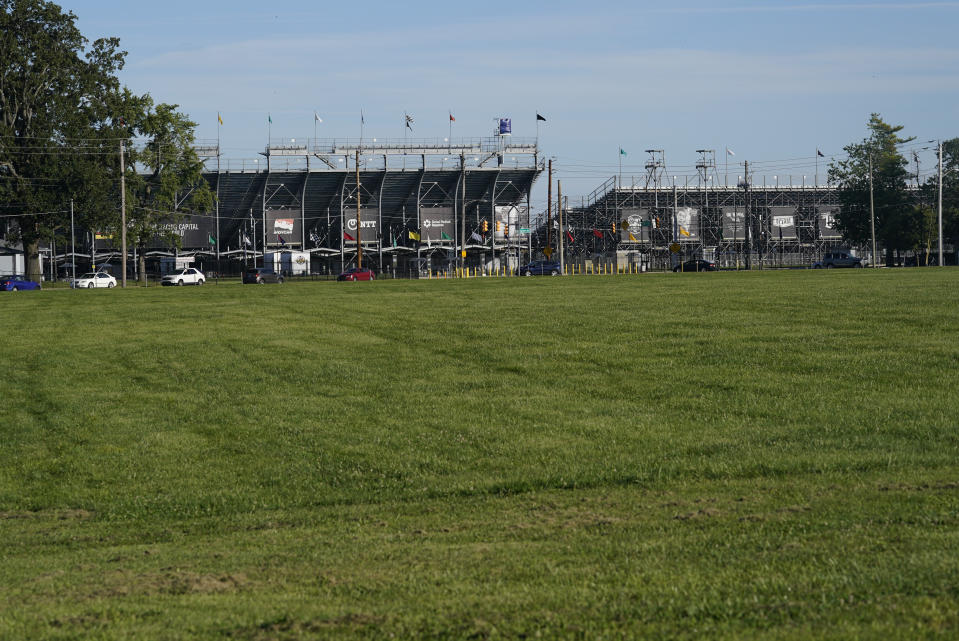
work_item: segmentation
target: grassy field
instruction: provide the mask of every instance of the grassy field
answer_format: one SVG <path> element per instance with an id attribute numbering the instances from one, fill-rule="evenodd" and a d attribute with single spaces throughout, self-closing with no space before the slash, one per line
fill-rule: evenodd
<path id="1" fill-rule="evenodd" d="M 59 290 L 2 295 L 0 308 L 0 639 L 600 638 L 807 639 L 955 639 L 959 625 L 959 270 L 911 269 L 333 283 L 82 291 Z"/>

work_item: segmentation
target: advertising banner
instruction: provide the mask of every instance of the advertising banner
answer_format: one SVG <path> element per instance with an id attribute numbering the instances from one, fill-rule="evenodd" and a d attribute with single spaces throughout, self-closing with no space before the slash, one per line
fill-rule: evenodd
<path id="1" fill-rule="evenodd" d="M 840 239 L 842 236 L 836 228 L 836 224 L 835 217 L 837 210 L 831 209 L 829 210 L 822 210 L 818 211 L 819 233 L 821 239 Z"/>
<path id="2" fill-rule="evenodd" d="M 344 208 L 343 213 L 344 218 L 343 225 L 345 232 L 343 239 L 344 245 L 355 245 L 358 240 L 365 244 L 373 243 L 378 241 L 377 214 L 375 210 L 371 209 L 361 209 L 360 229 L 357 228 L 356 212 L 356 208 Z"/>
<path id="3" fill-rule="evenodd" d="M 700 240 L 700 213 L 698 209 L 686 207 L 677 208 L 675 214 L 677 227 L 676 228 L 676 237 L 679 241 L 688 240 Z"/>
<path id="4" fill-rule="evenodd" d="M 723 209 L 722 222 L 722 234 L 724 240 L 729 241 L 745 240 L 746 230 L 746 216 L 744 208 L 736 207 Z"/>
<path id="5" fill-rule="evenodd" d="M 528 208 L 524 205 L 506 205 L 494 207 L 494 237 L 496 241 L 505 241 L 505 226 L 509 225 L 509 238 L 513 240 L 526 237 L 529 233 L 522 230 L 529 229 L 530 221 Z M 552 233 L 557 233 L 558 225 L 558 220 L 554 216 L 553 221 L 555 227 Z"/>
<path id="6" fill-rule="evenodd" d="M 628 208 L 620 210 L 621 220 L 618 235 L 620 241 L 625 243 L 640 242 L 649 242 L 651 227 L 650 222 L 649 209 L 645 208 Z M 625 221 L 625 226 L 621 223 Z"/>
<path id="7" fill-rule="evenodd" d="M 300 212 L 293 210 L 266 210 L 265 215 L 266 242 L 268 246 L 284 245 L 289 246 L 294 245 L 299 246 L 301 241 L 300 222 Z"/>
<path id="8" fill-rule="evenodd" d="M 179 237 L 180 249 L 204 249 L 211 248 L 210 237 L 215 237 L 216 232 L 215 228 L 216 222 L 215 217 L 211 215 L 205 216 L 192 216 L 188 215 L 179 218 L 176 222 L 167 222 L 159 225 L 159 232 L 147 246 L 151 249 L 169 249 L 173 247 L 172 238 Z M 117 240 L 120 234 L 116 234 Z"/>
<path id="9" fill-rule="evenodd" d="M 794 207 L 770 207 L 770 239 L 774 241 L 778 239 L 794 239 L 797 237 L 796 233 L 795 218 L 797 209 Z"/>
<path id="10" fill-rule="evenodd" d="M 501 118 L 499 121 L 499 135 L 511 135 L 511 118 Z"/>
<path id="11" fill-rule="evenodd" d="M 420 209 L 420 241 L 424 243 L 452 243 L 456 237 L 453 211 L 452 207 L 425 207 Z"/>

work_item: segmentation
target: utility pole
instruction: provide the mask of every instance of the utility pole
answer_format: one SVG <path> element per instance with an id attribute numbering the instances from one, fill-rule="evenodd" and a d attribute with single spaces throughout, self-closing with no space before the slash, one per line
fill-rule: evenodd
<path id="1" fill-rule="evenodd" d="M 872 254 L 871 259 L 873 264 L 872 267 L 876 267 L 876 249 L 875 228 L 874 205 L 873 182 L 873 176 L 872 153 L 870 148 L 869 153 L 869 172 L 870 206 L 871 239 L 872 241 Z"/>
<path id="2" fill-rule="evenodd" d="M 121 244 L 122 248 L 121 261 L 121 271 L 122 275 L 121 282 L 121 287 L 125 288 L 127 283 L 127 272 L 126 268 L 127 256 L 127 241 L 126 226 L 125 203 L 125 159 L 124 155 L 125 147 L 125 140 L 120 140 L 120 176 L 121 198 Z"/>
<path id="3" fill-rule="evenodd" d="M 361 194 L 360 171 L 360 151 L 357 147 L 355 156 L 356 186 L 356 231 L 357 235 L 356 239 L 357 247 L 357 269 L 362 268 L 362 238 L 361 215 Z"/>
<path id="4" fill-rule="evenodd" d="M 72 278 L 76 280 L 75 257 L 75 237 L 74 214 L 74 201 L 71 197 L 70 205 L 71 221 L 71 234 L 72 274 Z"/>
<path id="5" fill-rule="evenodd" d="M 557 184 L 558 201 L 557 210 L 557 214 L 559 231 L 558 242 L 558 247 L 560 271 L 561 275 L 564 274 L 564 238 L 563 215 L 563 205 L 561 185 L 561 181 L 558 179 Z"/>
<path id="6" fill-rule="evenodd" d="M 546 247 L 549 248 L 551 254 L 551 214 L 552 192 L 552 159 L 549 159 L 548 164 L 548 186 L 547 209 L 547 228 L 546 232 L 547 236 L 546 243 Z"/>
<path id="7" fill-rule="evenodd" d="M 748 161 L 744 161 L 744 187 L 745 217 L 746 227 L 745 231 L 746 241 L 746 251 L 745 264 L 747 272 L 751 270 L 752 240 L 752 230 L 751 207 L 749 192 L 749 182 Z"/>
<path id="8" fill-rule="evenodd" d="M 466 252 L 465 247 L 466 211 L 466 182 L 465 159 L 465 154 L 461 154 L 462 187 L 461 204 L 461 224 L 460 255 L 459 259 L 460 267 L 460 277 L 464 277 Z"/>
<path id="9" fill-rule="evenodd" d="M 940 140 L 938 143 L 938 231 L 938 264 L 941 268 L 944 264 L 943 249 L 943 221 L 942 212 L 943 184 L 943 154 L 942 143 Z"/>

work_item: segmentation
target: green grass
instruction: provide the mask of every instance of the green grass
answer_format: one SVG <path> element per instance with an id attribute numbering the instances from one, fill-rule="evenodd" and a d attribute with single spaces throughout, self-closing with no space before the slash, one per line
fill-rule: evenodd
<path id="1" fill-rule="evenodd" d="M 959 629 L 959 270 L 912 269 L 346 283 L 308 282 L 259 287 L 225 284 L 193 288 L 27 292 L 0 298 L 0 639 L 583 638 L 948 639 Z"/>

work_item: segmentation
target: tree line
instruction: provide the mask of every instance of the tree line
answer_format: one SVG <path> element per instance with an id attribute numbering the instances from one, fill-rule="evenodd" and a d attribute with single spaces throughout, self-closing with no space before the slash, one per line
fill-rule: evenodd
<path id="1" fill-rule="evenodd" d="M 149 94 L 135 95 L 117 79 L 127 57 L 117 38 L 102 38 L 89 43 L 76 26 L 77 16 L 46 0 L 0 0 L 0 214 L 8 227 L 8 236 L 23 242 L 27 278 L 40 280 L 39 242 L 51 239 L 62 241 L 70 237 L 71 201 L 75 208 L 77 225 L 96 230 L 117 230 L 120 220 L 121 150 L 123 146 L 127 230 L 132 245 L 144 248 L 161 230 L 161 224 L 181 214 L 207 212 L 213 205 L 213 194 L 202 176 L 203 165 L 193 148 L 195 124 L 176 105 L 156 102 Z M 141 275 L 145 278 L 141 252 Z"/>
<path id="2" fill-rule="evenodd" d="M 885 264 L 893 264 L 897 253 L 912 251 L 919 259 L 919 264 L 931 263 L 933 250 L 938 250 L 938 215 L 939 181 L 938 170 L 923 181 L 918 174 L 911 173 L 909 159 L 902 147 L 915 141 L 915 137 L 900 137 L 903 126 L 887 124 L 879 114 L 873 113 L 867 124 L 868 135 L 862 140 L 843 147 L 847 158 L 830 163 L 829 178 L 837 187 L 841 206 L 836 225 L 846 241 L 864 247 L 871 246 L 874 231 L 877 247 L 885 252 Z M 945 242 L 956 246 L 959 242 L 959 138 L 941 141 L 943 173 L 942 187 L 943 233 Z M 927 141 L 927 148 L 938 148 L 940 141 Z"/>

